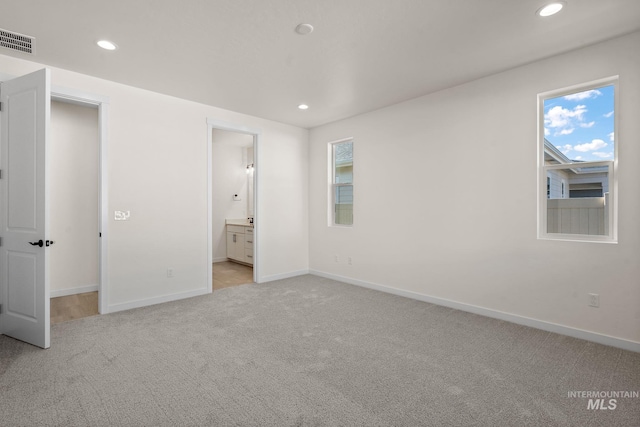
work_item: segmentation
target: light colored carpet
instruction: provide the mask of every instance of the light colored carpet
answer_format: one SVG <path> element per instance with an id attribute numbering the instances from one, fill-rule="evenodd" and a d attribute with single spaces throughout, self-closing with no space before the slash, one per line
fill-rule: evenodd
<path id="1" fill-rule="evenodd" d="M 44 351 L 0 335 L 0 426 L 507 426 L 639 426 L 640 398 L 618 399 L 616 410 L 587 410 L 587 398 L 568 398 L 568 391 L 640 391 L 640 354 L 613 348 L 311 276 L 304 276 L 259 285 L 253 284 L 223 289 L 207 296 L 58 324 L 52 327 L 52 348 Z"/>

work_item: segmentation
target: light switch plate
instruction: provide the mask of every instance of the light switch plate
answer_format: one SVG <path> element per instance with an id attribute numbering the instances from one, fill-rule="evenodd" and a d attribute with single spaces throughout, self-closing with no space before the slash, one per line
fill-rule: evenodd
<path id="1" fill-rule="evenodd" d="M 114 214 L 114 219 L 117 221 L 125 221 L 129 220 L 130 216 L 130 211 L 115 211 Z"/>

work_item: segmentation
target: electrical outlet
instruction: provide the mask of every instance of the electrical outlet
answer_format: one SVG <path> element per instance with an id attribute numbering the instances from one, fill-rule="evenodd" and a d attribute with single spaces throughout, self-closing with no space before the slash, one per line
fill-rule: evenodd
<path id="1" fill-rule="evenodd" d="M 352 265 L 352 257 L 348 257 L 348 265 Z"/>
<path id="2" fill-rule="evenodd" d="M 334 256 L 334 260 L 337 264 L 339 261 L 339 256 L 337 255 Z"/>
<path id="3" fill-rule="evenodd" d="M 167 271 L 167 278 L 173 278 L 174 276 L 174 270 L 172 268 L 168 268 Z"/>
<path id="4" fill-rule="evenodd" d="M 594 307 L 599 307 L 599 294 L 591 293 L 588 294 L 589 298 L 589 306 Z"/>

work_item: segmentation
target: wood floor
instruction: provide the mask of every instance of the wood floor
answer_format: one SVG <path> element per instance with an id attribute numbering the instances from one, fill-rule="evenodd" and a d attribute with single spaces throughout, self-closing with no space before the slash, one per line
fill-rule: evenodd
<path id="1" fill-rule="evenodd" d="M 86 293 L 78 294 L 61 297 L 51 298 L 50 303 L 50 314 L 51 324 L 92 316 L 98 314 L 98 292 L 90 292 Z"/>
<path id="2" fill-rule="evenodd" d="M 98 292 L 91 292 L 61 297 L 51 298 L 50 303 L 50 315 L 52 324 L 91 316 L 99 314 L 98 309 Z M 252 267 L 230 262 L 213 263 L 213 291 L 220 289 L 243 284 L 253 283 L 253 269 Z"/>
<path id="3" fill-rule="evenodd" d="M 226 262 L 213 263 L 213 290 L 244 284 L 253 283 L 253 269 L 252 267 L 232 262 L 226 260 Z"/>

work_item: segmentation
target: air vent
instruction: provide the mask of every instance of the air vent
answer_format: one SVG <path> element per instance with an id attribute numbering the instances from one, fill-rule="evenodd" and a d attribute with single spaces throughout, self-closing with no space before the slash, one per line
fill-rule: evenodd
<path id="1" fill-rule="evenodd" d="M 10 49 L 16 51 L 33 55 L 35 51 L 35 38 L 30 36 L 23 35 L 2 29 L 0 29 L 0 47 Z"/>

